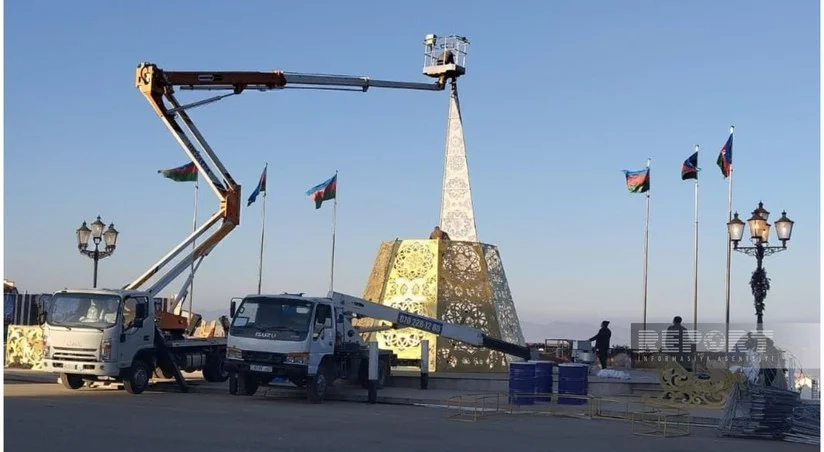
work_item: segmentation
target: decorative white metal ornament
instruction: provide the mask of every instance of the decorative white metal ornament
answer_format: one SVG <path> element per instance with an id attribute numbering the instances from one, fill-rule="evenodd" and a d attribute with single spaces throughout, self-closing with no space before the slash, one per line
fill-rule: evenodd
<path id="1" fill-rule="evenodd" d="M 445 155 L 440 218 L 440 228 L 448 233 L 451 240 L 477 242 L 478 238 L 474 213 L 462 121 L 456 84 L 454 80 L 451 84 L 451 91 L 449 103 L 448 125 Z"/>

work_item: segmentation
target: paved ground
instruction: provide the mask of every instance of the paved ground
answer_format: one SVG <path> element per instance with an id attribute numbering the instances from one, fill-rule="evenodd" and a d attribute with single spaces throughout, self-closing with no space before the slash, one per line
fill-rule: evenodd
<path id="1" fill-rule="evenodd" d="M 399 452 L 467 449 L 472 450 L 607 450 L 611 452 L 653 450 L 657 451 L 726 451 L 745 448 L 750 452 L 812 451 L 814 446 L 767 441 L 716 438 L 714 429 L 695 429 L 689 437 L 663 439 L 631 436 L 629 422 L 526 416 L 499 416 L 472 422 L 449 421 L 442 409 L 343 402 L 329 402 L 316 406 L 300 400 L 264 397 L 261 392 L 256 397 L 235 397 L 227 395 L 196 393 L 189 394 L 150 392 L 135 396 L 116 390 L 86 389 L 71 392 L 55 384 L 7 381 L 5 385 L 5 447 L 11 451 L 65 451 L 67 447 L 89 452 L 110 451 L 112 446 L 123 452 L 148 450 L 160 447 L 169 450 L 209 452 L 274 450 L 303 452 L 319 448 L 364 452 L 394 450 Z"/>
<path id="2" fill-rule="evenodd" d="M 496 406 L 496 401 L 487 397 L 491 394 L 486 391 L 477 392 L 442 389 L 421 390 L 417 388 L 403 387 L 388 387 L 378 391 L 378 402 L 399 405 L 455 406 L 459 404 L 466 407 L 475 406 L 473 395 L 486 394 L 485 407 Z M 604 414 L 615 416 L 627 411 L 638 412 L 644 408 L 639 399 L 619 397 L 601 400 L 600 406 Z M 363 402 L 367 401 L 367 392 L 358 386 L 337 382 L 328 397 L 336 401 Z M 184 374 L 193 392 L 224 395 L 228 392 L 227 383 L 206 383 L 199 372 Z M 16 369 L 5 369 L 4 376 L 6 381 L 48 382 L 53 384 L 57 377 L 48 373 Z M 723 410 L 691 407 L 688 410 L 694 424 L 707 425 L 718 425 Z M 566 406 L 554 404 L 553 408 L 544 403 L 519 407 L 509 407 L 519 411 L 539 411 L 545 413 L 550 410 L 570 414 L 577 413 L 582 414 L 589 409 L 584 406 Z M 270 395 L 300 397 L 305 397 L 304 392 L 287 383 L 276 387 L 259 390 Z M 176 384 L 168 379 L 163 382 L 153 383 L 155 389 L 178 392 Z M 508 410 L 506 394 L 499 394 L 497 401 L 500 410 Z M 479 409 L 482 403 L 477 403 Z"/>

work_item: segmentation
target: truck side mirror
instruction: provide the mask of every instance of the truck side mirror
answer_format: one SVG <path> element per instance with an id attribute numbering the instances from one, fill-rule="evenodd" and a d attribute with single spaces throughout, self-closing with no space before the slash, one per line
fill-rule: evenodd
<path id="1" fill-rule="evenodd" d="M 145 318 L 146 318 L 146 305 L 143 303 L 138 303 L 135 307 L 135 319 L 137 320 L 141 320 Z"/>
<path id="2" fill-rule="evenodd" d="M 236 307 L 237 307 L 235 299 L 230 302 L 230 318 L 234 319 L 236 311 Z"/>

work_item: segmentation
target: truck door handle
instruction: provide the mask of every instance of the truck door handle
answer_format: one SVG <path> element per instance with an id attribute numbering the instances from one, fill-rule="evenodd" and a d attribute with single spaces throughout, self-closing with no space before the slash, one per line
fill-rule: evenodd
<path id="1" fill-rule="evenodd" d="M 149 335 L 145 335 L 144 337 L 143 335 L 143 340 L 146 341 L 148 341 L 150 336 Z"/>

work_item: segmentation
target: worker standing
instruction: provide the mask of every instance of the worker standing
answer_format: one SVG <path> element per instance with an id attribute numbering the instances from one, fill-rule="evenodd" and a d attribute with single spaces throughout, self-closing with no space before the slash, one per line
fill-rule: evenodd
<path id="1" fill-rule="evenodd" d="M 449 234 L 445 231 L 441 230 L 439 226 L 435 226 L 429 237 L 430 239 L 443 240 L 450 240 Z"/>
<path id="2" fill-rule="evenodd" d="M 682 318 L 679 316 L 674 316 L 672 325 L 667 328 L 665 344 L 667 349 L 672 355 L 675 361 L 681 363 L 686 370 L 692 372 L 694 368 L 694 362 L 696 349 L 696 345 L 689 337 L 687 328 L 682 325 Z"/>
<path id="3" fill-rule="evenodd" d="M 608 355 L 610 344 L 611 332 L 608 326 L 610 322 L 606 320 L 601 322 L 601 327 L 596 335 L 589 339 L 590 342 L 595 340 L 595 350 L 599 360 L 602 370 L 607 368 Z"/>

